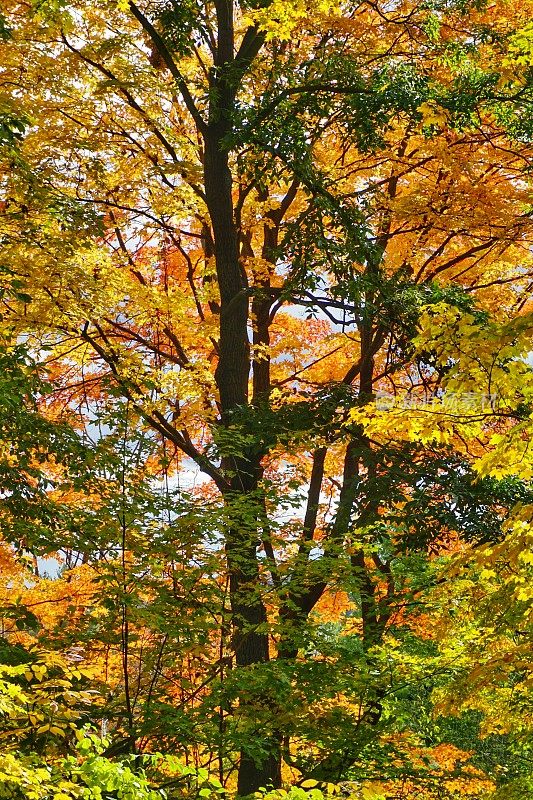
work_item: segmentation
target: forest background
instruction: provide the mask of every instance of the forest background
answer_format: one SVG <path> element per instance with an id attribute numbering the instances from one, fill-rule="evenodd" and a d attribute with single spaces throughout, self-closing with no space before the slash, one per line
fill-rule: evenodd
<path id="1" fill-rule="evenodd" d="M 4 0 L 0 12 L 1 313 L 0 328 L 0 619 L 0 797 L 38 800 L 204 797 L 259 794 L 315 800 L 340 794 L 363 800 L 525 799 L 533 791 L 531 602 L 532 598 L 532 310 L 533 4 L 460 0 L 349 2 L 292 0 Z"/>

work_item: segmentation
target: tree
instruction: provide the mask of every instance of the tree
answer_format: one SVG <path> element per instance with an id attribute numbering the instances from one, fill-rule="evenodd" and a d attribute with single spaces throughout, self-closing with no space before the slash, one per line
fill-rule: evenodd
<path id="1" fill-rule="evenodd" d="M 520 295 L 531 284 L 530 220 L 527 166 L 531 153 L 527 114 L 530 104 L 529 73 L 501 60 L 508 41 L 516 48 L 520 11 L 438 3 L 433 7 L 322 3 L 314 10 L 299 0 L 289 3 L 79 2 L 41 2 L 28 9 L 9 1 L 5 10 L 6 119 L 26 120 L 14 160 L 12 142 L 5 158 L 13 170 L 4 188 L 4 261 L 28 295 L 4 300 L 12 323 L 37 348 L 47 343 L 58 403 L 87 412 L 103 397 L 120 394 L 134 416 L 164 444 L 164 458 L 176 465 L 193 462 L 217 488 L 222 505 L 214 525 L 223 538 L 229 591 L 237 701 L 246 736 L 241 743 L 238 790 L 243 796 L 268 783 L 280 785 L 282 753 L 291 762 L 290 731 L 273 676 L 297 668 L 309 634 L 309 617 L 330 586 L 344 582 L 357 599 L 362 619 L 360 673 L 369 683 L 347 748 L 311 750 L 303 771 L 323 780 L 340 779 L 380 727 L 384 687 L 369 680 L 376 648 L 409 590 L 402 559 L 414 531 L 417 551 L 424 555 L 447 529 L 454 514 L 431 530 L 422 510 L 444 509 L 447 495 L 439 479 L 454 472 L 465 496 L 472 491 L 467 452 L 455 428 L 443 435 L 432 416 L 406 442 L 384 441 L 368 423 L 378 391 L 410 399 L 438 396 L 449 364 L 412 347 L 423 306 L 442 302 L 455 313 L 488 314 L 503 322 L 524 310 Z M 394 505 L 408 500 L 414 513 L 394 528 Z M 284 522 L 291 505 L 297 521 Z"/>

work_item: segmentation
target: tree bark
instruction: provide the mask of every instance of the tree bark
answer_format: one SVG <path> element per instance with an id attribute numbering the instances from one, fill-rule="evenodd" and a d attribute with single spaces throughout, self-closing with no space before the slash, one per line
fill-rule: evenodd
<path id="1" fill-rule="evenodd" d="M 250 347 L 248 337 L 249 303 L 246 274 L 240 262 L 238 230 L 235 219 L 227 138 L 232 129 L 236 87 L 235 82 L 238 71 L 234 53 L 233 4 L 227 0 L 215 2 L 218 26 L 218 45 L 211 77 L 211 98 L 207 128 L 204 134 L 204 183 L 207 205 L 213 231 L 215 264 L 220 295 L 219 339 L 219 359 L 215 377 L 219 393 L 222 424 L 229 425 L 235 411 L 248 406 L 248 386 L 250 374 Z M 256 494 L 261 474 L 260 455 L 245 452 L 224 457 L 222 467 L 229 480 L 229 490 L 223 495 L 232 523 L 225 532 L 225 546 L 229 577 L 229 588 L 232 619 L 232 645 L 236 665 L 242 669 L 269 661 L 269 637 L 266 629 L 267 613 L 262 599 L 258 556 L 259 536 L 259 514 L 253 526 L 253 505 L 257 504 Z M 280 786 L 280 748 L 267 737 L 260 745 L 270 754 L 259 762 L 253 758 L 244 746 L 240 755 L 238 782 L 238 795 L 249 795 L 262 786 Z M 245 713 L 253 713 L 254 702 L 260 702 L 261 698 L 241 699 L 240 704 Z M 244 498 L 249 498 L 246 521 L 239 517 Z M 239 68 L 244 69 L 249 55 L 245 54 Z"/>
<path id="2" fill-rule="evenodd" d="M 233 213 L 231 174 L 222 141 L 226 126 L 223 121 L 218 120 L 210 127 L 205 146 L 205 183 L 207 202 L 213 228 L 217 277 L 220 291 L 219 360 L 215 375 L 219 396 L 223 424 L 229 424 L 233 411 L 248 405 L 248 386 L 250 367 L 250 350 L 248 338 L 248 293 L 243 271 L 239 262 L 238 239 Z M 224 498 L 230 514 L 235 516 L 237 524 L 226 531 L 226 553 L 230 582 L 229 586 L 233 633 L 233 648 L 236 665 L 243 668 L 268 662 L 269 656 L 266 609 L 260 595 L 260 580 L 257 550 L 259 543 L 259 528 L 250 530 L 249 523 L 239 522 L 233 502 L 249 495 L 251 504 L 257 503 L 256 493 L 260 474 L 259 456 L 239 454 L 224 459 L 223 471 L 230 476 L 230 490 Z M 249 795 L 262 786 L 280 786 L 280 754 L 276 743 L 265 741 L 260 744 L 273 751 L 262 763 L 256 763 L 244 747 L 240 755 L 238 782 L 238 795 Z"/>

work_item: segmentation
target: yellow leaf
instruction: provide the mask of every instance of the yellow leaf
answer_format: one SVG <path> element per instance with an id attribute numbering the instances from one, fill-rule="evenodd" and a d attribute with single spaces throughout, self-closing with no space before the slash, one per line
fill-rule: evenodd
<path id="1" fill-rule="evenodd" d="M 44 733 L 49 731 L 50 730 L 50 726 L 48 723 L 37 728 L 37 733 Z"/>
<path id="2" fill-rule="evenodd" d="M 372 786 L 367 786 L 362 789 L 362 796 L 363 800 L 385 800 L 383 793 Z"/>

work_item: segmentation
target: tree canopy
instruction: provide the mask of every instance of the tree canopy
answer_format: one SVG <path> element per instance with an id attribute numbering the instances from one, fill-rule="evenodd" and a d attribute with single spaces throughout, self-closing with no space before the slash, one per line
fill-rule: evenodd
<path id="1" fill-rule="evenodd" d="M 533 30 L 530 4 L 460 0 L 335 2 L 331 0 L 4 0 L 0 14 L 0 367 L 0 524 L 1 544 L 0 797 L 50 800 L 262 794 L 314 800 L 343 791 L 358 800 L 519 799 L 531 796 L 531 650 L 533 474 L 532 426 L 533 150 Z"/>

